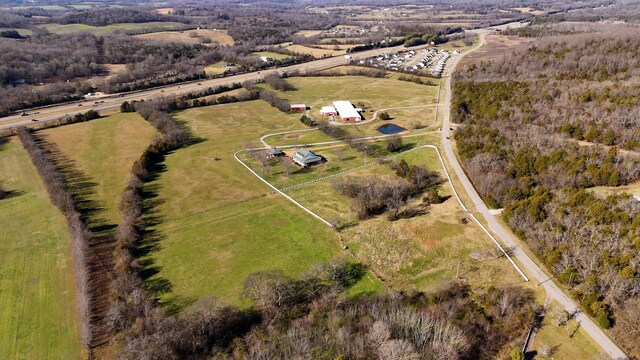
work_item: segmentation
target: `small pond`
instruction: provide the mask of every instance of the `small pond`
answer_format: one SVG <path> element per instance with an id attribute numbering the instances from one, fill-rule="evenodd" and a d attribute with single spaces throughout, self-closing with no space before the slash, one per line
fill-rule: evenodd
<path id="1" fill-rule="evenodd" d="M 386 124 L 377 128 L 377 131 L 381 133 L 386 135 L 399 133 L 405 131 L 406 129 L 397 125 L 393 124 Z"/>

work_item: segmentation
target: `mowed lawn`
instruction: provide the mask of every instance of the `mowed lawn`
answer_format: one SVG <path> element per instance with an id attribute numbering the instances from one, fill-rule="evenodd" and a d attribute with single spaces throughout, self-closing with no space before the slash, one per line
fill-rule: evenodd
<path id="1" fill-rule="evenodd" d="M 247 304 L 241 299 L 242 285 L 249 273 L 267 270 L 283 270 L 286 274 L 295 275 L 308 270 L 315 264 L 326 260 L 339 253 L 337 234 L 332 230 L 281 196 L 272 194 L 272 190 L 234 159 L 233 153 L 247 146 L 256 146 L 260 136 L 268 133 L 305 128 L 297 115 L 283 114 L 264 102 L 257 101 L 212 106 L 191 109 L 178 113 L 177 118 L 185 122 L 201 142 L 176 151 L 166 158 L 166 171 L 161 173 L 159 179 L 147 185 L 147 190 L 158 192 L 154 216 L 158 216 L 159 224 L 153 228 L 158 236 L 158 249 L 152 252 L 146 260 L 152 260 L 157 273 L 149 279 L 149 284 L 163 284 L 165 294 L 161 297 L 167 304 L 189 302 L 210 295 L 234 304 Z"/>
<path id="2" fill-rule="evenodd" d="M 83 357 L 76 322 L 76 308 L 75 287 L 71 257 L 70 241 L 64 217 L 50 202 L 40 177 L 17 138 L 0 148 L 0 180 L 6 190 L 16 191 L 15 196 L 0 201 L 0 352 L 2 359 L 78 359 Z"/>
<path id="3" fill-rule="evenodd" d="M 118 113 L 104 118 L 41 131 L 37 133 L 49 142 L 53 143 L 65 158 L 73 161 L 74 168 L 87 176 L 89 181 L 95 183 L 90 199 L 94 201 L 104 209 L 96 215 L 112 224 L 117 224 L 120 220 L 118 208 L 121 195 L 130 176 L 130 170 L 132 166 L 149 144 L 156 133 L 154 128 L 136 113 Z"/>

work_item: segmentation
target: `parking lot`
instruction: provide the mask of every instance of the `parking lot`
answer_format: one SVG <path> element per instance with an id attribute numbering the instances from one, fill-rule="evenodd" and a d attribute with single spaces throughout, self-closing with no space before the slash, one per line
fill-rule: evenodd
<path id="1" fill-rule="evenodd" d="M 435 77 L 440 77 L 444 70 L 447 61 L 452 55 L 449 51 L 432 48 L 430 49 L 400 51 L 392 54 L 382 55 L 361 60 L 356 64 L 395 71 L 399 71 L 413 73 L 417 75 L 427 75 Z M 455 50 L 453 54 L 459 54 L 459 50 Z"/>

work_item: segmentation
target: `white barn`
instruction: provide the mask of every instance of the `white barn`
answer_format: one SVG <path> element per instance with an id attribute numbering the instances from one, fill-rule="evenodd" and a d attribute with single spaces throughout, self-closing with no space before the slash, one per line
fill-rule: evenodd
<path id="1" fill-rule="evenodd" d="M 356 122 L 361 121 L 362 117 L 355 108 L 350 101 L 333 101 L 333 106 L 337 111 L 338 114 L 344 122 Z"/>

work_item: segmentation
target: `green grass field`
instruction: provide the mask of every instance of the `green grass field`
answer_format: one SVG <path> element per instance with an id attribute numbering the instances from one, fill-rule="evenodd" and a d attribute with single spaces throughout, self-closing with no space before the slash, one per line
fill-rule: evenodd
<path id="1" fill-rule="evenodd" d="M 286 192 L 291 196 L 329 221 L 355 224 L 342 232 L 343 239 L 359 260 L 370 266 L 394 287 L 402 289 L 413 288 L 426 291 L 442 288 L 456 278 L 475 286 L 485 286 L 501 284 L 515 284 L 523 282 L 506 259 L 486 255 L 498 253 L 496 247 L 474 222 L 462 223 L 466 215 L 453 196 L 443 203 L 430 206 L 426 214 L 409 219 L 403 219 L 391 222 L 383 215 L 359 222 L 350 209 L 351 200 L 340 195 L 332 188 L 332 180 L 324 180 Z M 418 164 L 443 173 L 438 157 L 433 149 L 419 149 L 401 156 L 410 164 Z M 375 165 L 348 174 L 348 176 L 393 175 L 387 165 Z M 452 195 L 450 185 L 446 183 L 440 187 L 440 193 L 443 197 Z M 470 256 L 485 254 L 484 259 L 476 260 Z"/>
<path id="2" fill-rule="evenodd" d="M 230 303 L 244 304 L 240 297 L 243 281 L 251 272 L 278 269 L 292 275 L 307 271 L 312 265 L 338 255 L 339 249 L 336 233 L 279 195 L 272 195 L 270 189 L 234 159 L 233 154 L 246 146 L 256 146 L 259 136 L 273 132 L 305 128 L 298 120 L 299 116 L 283 114 L 262 101 L 247 102 L 196 108 L 178 113 L 177 118 L 185 122 L 202 141 L 173 153 L 166 158 L 167 171 L 160 174 L 159 179 L 147 185 L 147 189 L 158 192 L 156 214 L 162 223 L 153 228 L 160 238 L 157 251 L 152 252 L 146 260 L 151 260 L 158 273 L 149 279 L 150 284 L 163 284 L 161 291 L 167 291 L 161 298 L 170 306 L 189 302 L 205 296 L 214 296 Z"/>
<path id="3" fill-rule="evenodd" d="M 241 159 L 250 166 L 265 179 L 278 188 L 281 188 L 295 185 L 321 177 L 327 176 L 339 173 L 346 170 L 364 165 L 366 160 L 356 151 L 343 145 L 335 146 L 329 146 L 321 147 L 306 147 L 326 159 L 326 162 L 310 167 L 302 168 L 283 158 L 277 159 L 272 161 L 273 164 L 264 170 L 260 165 L 249 153 L 242 154 Z M 283 151 L 289 156 L 299 150 L 299 148 L 291 148 Z M 285 161 L 290 164 L 288 175 Z"/>
<path id="4" fill-rule="evenodd" d="M 76 9 L 83 10 L 91 9 L 93 6 L 89 4 L 71 4 L 73 5 L 68 5 Z"/>
<path id="5" fill-rule="evenodd" d="M 575 320 L 570 320 L 566 325 L 556 326 L 550 318 L 553 309 L 560 307 L 554 300 L 550 305 L 549 309 L 540 329 L 536 334 L 531 348 L 541 354 L 542 347 L 554 348 L 552 355 L 547 357 L 539 355 L 535 358 L 539 359 L 594 359 L 599 354 L 600 349 L 577 323 Z"/>
<path id="6" fill-rule="evenodd" d="M 18 192 L 16 196 L 0 201 L 0 353 L 4 359 L 79 359 L 85 357 L 79 343 L 75 304 L 75 287 L 71 258 L 70 241 L 64 217 L 50 202 L 39 175 L 17 138 L 0 149 L 0 179 L 5 189 Z"/>
<path id="7" fill-rule="evenodd" d="M 150 29 L 154 31 L 161 31 L 174 30 L 180 28 L 183 24 L 175 22 L 151 22 L 147 23 L 123 23 L 97 27 L 81 24 L 46 24 L 40 26 L 45 28 L 52 33 L 59 34 L 65 34 L 77 32 L 87 32 L 98 36 L 111 34 L 117 31 L 125 32 L 146 30 Z"/>
<path id="8" fill-rule="evenodd" d="M 334 139 L 328 136 L 317 130 L 312 130 L 314 131 L 309 131 L 285 134 L 276 135 L 265 138 L 265 140 L 269 145 L 274 146 L 281 146 L 313 143 L 334 141 Z"/>
<path id="9" fill-rule="evenodd" d="M 120 220 L 118 208 L 121 195 L 130 176 L 130 170 L 132 165 L 140 156 L 155 134 L 155 129 L 136 113 L 119 113 L 101 119 L 40 131 L 38 134 L 51 143 L 67 158 L 73 161 L 74 167 L 88 177 L 90 181 L 95 183 L 90 199 L 103 208 L 98 215 L 111 224 L 117 224 Z"/>
<path id="10" fill-rule="evenodd" d="M 283 92 L 279 92 L 279 96 L 285 98 L 292 103 L 304 103 L 311 108 L 312 116 L 320 117 L 319 111 L 322 106 L 328 105 L 337 100 L 348 100 L 357 106 L 361 102 L 364 110 L 369 114 L 371 110 L 378 110 L 383 108 L 433 104 L 436 100 L 437 92 L 437 87 L 420 85 L 408 82 L 382 78 L 372 78 L 360 76 L 344 76 L 340 77 L 303 77 L 286 79 L 298 90 Z"/>
<path id="11" fill-rule="evenodd" d="M 592 193 L 598 196 L 605 197 L 611 195 L 625 194 L 625 193 L 636 197 L 640 197 L 640 182 L 637 182 L 626 185 L 618 186 L 603 186 L 588 188 L 587 191 Z"/>

